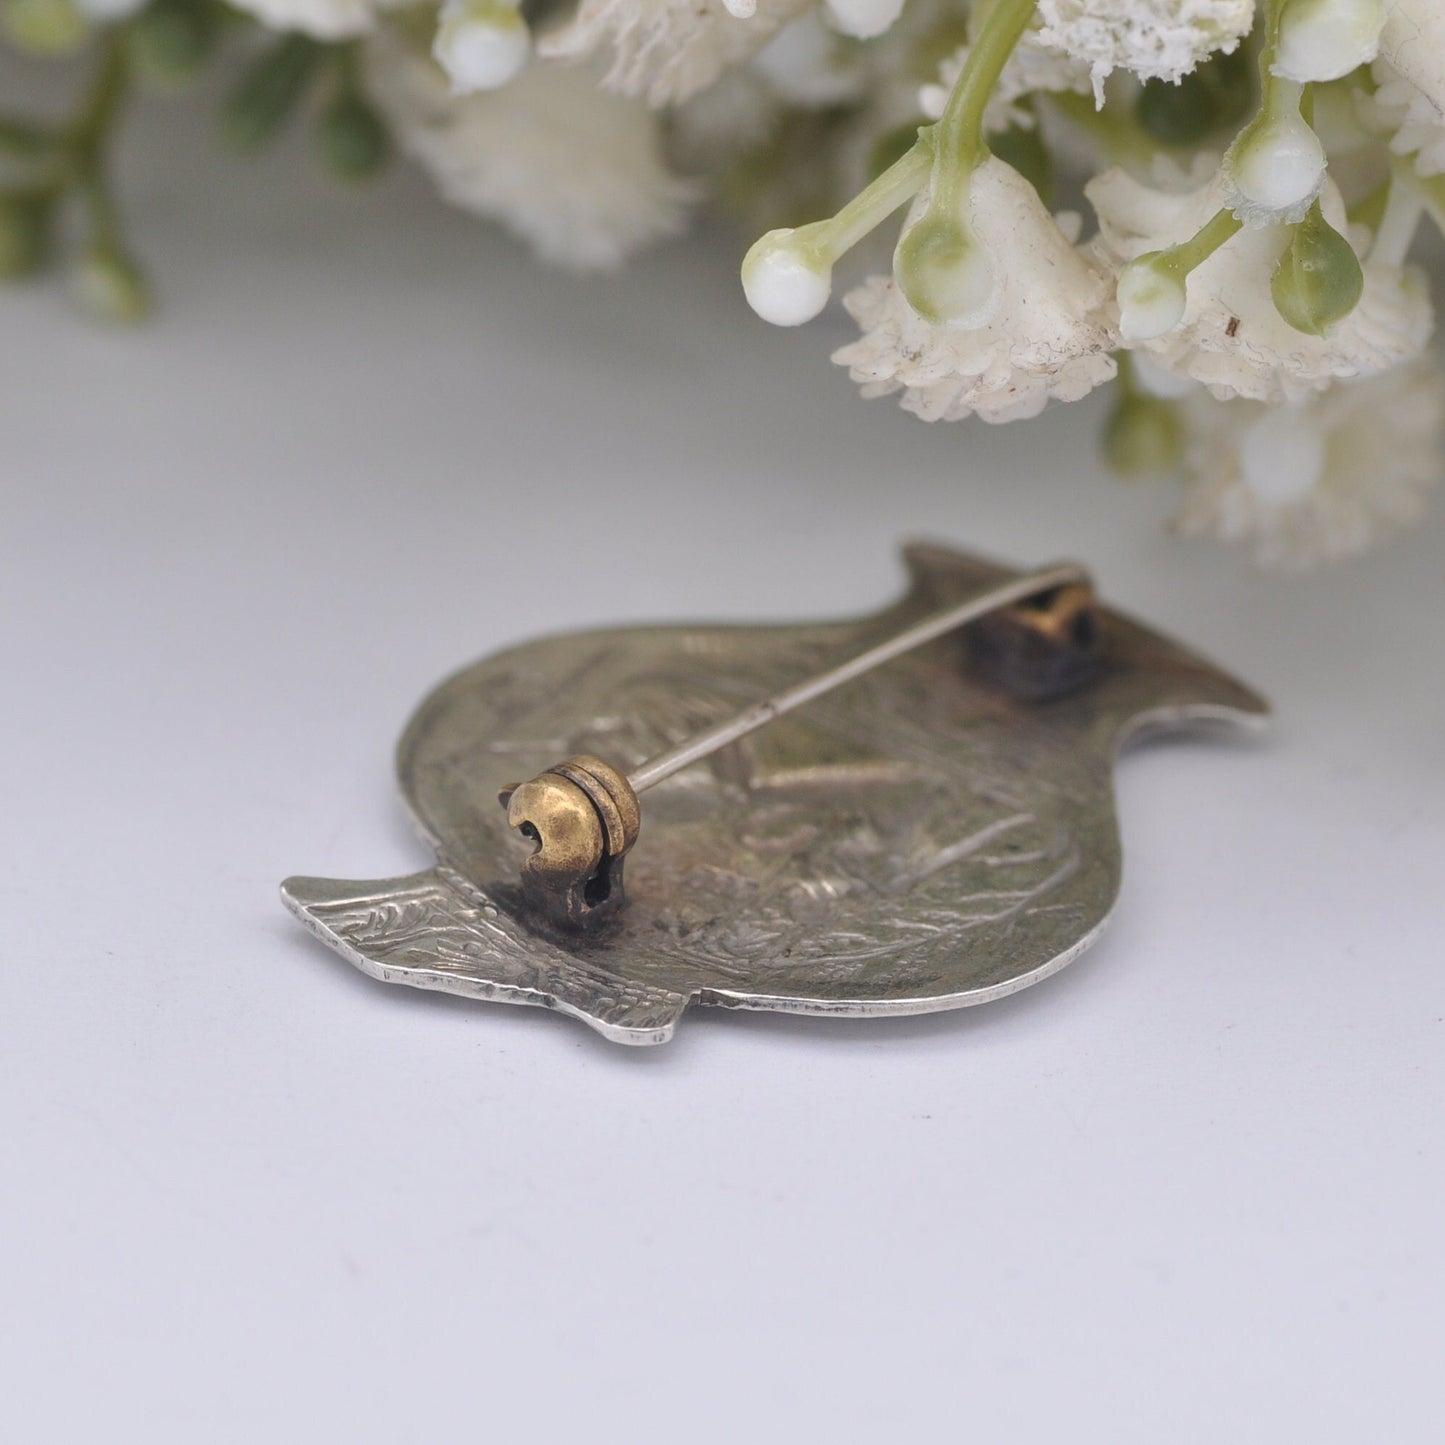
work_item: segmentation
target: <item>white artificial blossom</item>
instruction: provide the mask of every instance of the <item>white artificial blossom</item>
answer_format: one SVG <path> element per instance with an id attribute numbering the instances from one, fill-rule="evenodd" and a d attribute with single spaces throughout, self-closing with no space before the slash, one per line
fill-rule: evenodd
<path id="1" fill-rule="evenodd" d="M 743 13 L 730 10 L 723 0 L 582 0 L 573 16 L 563 27 L 545 36 L 537 47 L 544 58 L 568 62 L 598 57 L 605 66 L 605 85 L 628 95 L 642 95 L 655 107 L 682 102 L 715 82 L 726 70 L 751 58 L 790 20 L 808 8 L 808 0 L 759 0 Z"/>
<path id="2" fill-rule="evenodd" d="M 1243 228 L 1188 275 L 1184 308 L 1177 324 L 1159 334 L 1129 340 L 1162 369 L 1206 385 L 1218 398 L 1241 397 L 1268 403 L 1299 402 L 1339 381 L 1378 375 L 1420 355 L 1434 327 L 1426 280 L 1416 269 L 1402 264 L 1403 246 L 1393 246 L 1389 255 L 1366 256 L 1363 294 L 1356 308 L 1323 337 L 1295 330 L 1275 309 L 1270 283 L 1289 239 L 1288 227 Z M 1220 179 L 1180 193 L 1156 189 L 1116 167 L 1093 179 L 1085 189 L 1101 223 L 1096 253 L 1110 268 L 1188 240 L 1222 209 L 1226 191 Z M 1325 218 L 1338 230 L 1348 229 L 1338 191 L 1330 186 L 1321 198 Z"/>
<path id="3" fill-rule="evenodd" d="M 841 33 L 859 39 L 871 39 L 883 34 L 897 21 L 904 7 L 904 0 L 823 0 L 823 8 L 831 25 Z"/>
<path id="4" fill-rule="evenodd" d="M 368 46 L 369 86 L 404 148 L 429 172 L 443 196 L 458 206 L 498 221 L 532 245 L 542 257 L 565 267 L 582 270 L 612 269 L 640 248 L 683 229 L 696 188 L 671 173 L 663 159 L 657 121 L 639 101 L 607 93 L 586 68 L 532 66 L 503 90 L 453 97 L 441 68 L 385 36 Z"/>
<path id="5" fill-rule="evenodd" d="M 809 9 L 784 25 L 754 56 L 748 70 L 764 78 L 772 92 L 783 100 L 808 109 L 858 102 L 863 96 L 868 79 L 858 54 L 860 47 L 850 45 L 824 24 L 818 9 Z"/>
<path id="6" fill-rule="evenodd" d="M 1174 526 L 1181 534 L 1246 545 L 1260 565 L 1296 570 L 1353 555 L 1417 520 L 1445 471 L 1445 380 L 1433 364 L 1422 361 L 1369 381 L 1337 384 L 1307 401 L 1273 408 L 1247 401 L 1220 402 L 1198 394 L 1185 403 L 1188 461 L 1193 478 Z"/>
<path id="7" fill-rule="evenodd" d="M 450 203 L 500 224 L 547 260 L 570 269 L 607 269 L 682 228 L 705 195 L 743 218 L 742 293 L 758 317 L 780 327 L 804 326 L 832 307 L 835 279 L 859 333 L 832 356 L 868 398 L 892 395 L 922 420 L 1020 421 L 1120 378 L 1102 432 L 1106 460 L 1130 477 L 1195 472 L 1180 530 L 1247 541 L 1263 561 L 1292 566 L 1347 554 L 1412 517 L 1439 467 L 1434 444 L 1445 414 L 1445 377 L 1424 362 L 1435 321 L 1425 274 L 1409 260 L 1419 230 L 1445 231 L 1445 0 L 233 0 L 251 19 L 252 52 L 224 116 L 238 145 L 305 130 L 328 166 L 353 182 L 375 173 L 393 150 L 417 162 Z M 0 199 L 0 281 L 65 263 L 97 313 L 137 315 L 146 303 L 121 204 L 111 204 L 111 135 L 133 79 L 161 79 L 199 60 L 149 0 L 53 0 L 16 9 L 13 38 L 38 49 L 82 45 L 93 26 L 124 26 L 93 48 L 92 77 L 68 115 L 5 122 L 12 182 Z M 1080 216 L 1050 213 L 1056 191 L 1087 196 L 1098 228 L 1082 245 Z M 63 210 L 81 229 L 51 225 Z"/>
<path id="8" fill-rule="evenodd" d="M 515 78 L 527 65 L 531 51 L 531 33 L 515 0 L 446 0 L 440 10 L 431 54 L 448 76 L 453 94 L 460 95 L 501 88 Z"/>
<path id="9" fill-rule="evenodd" d="M 1000 160 L 990 158 L 972 176 L 970 202 L 972 232 L 989 257 L 998 291 L 985 322 L 971 329 L 934 325 L 917 316 L 891 276 L 873 276 L 845 298 L 844 305 L 863 330 L 863 337 L 833 353 L 870 399 L 902 391 L 902 407 L 925 420 L 957 420 L 972 414 L 992 423 L 1035 416 L 1052 399 L 1075 401 L 1114 376 L 1116 369 L 1111 353 L 1116 341 L 1107 318 L 1111 284 L 1107 272 L 1078 250 L 1026 180 Z"/>
<path id="10" fill-rule="evenodd" d="M 1445 124 L 1445 7 L 1436 0 L 1387 0 L 1387 10 L 1380 38 L 1379 55 L 1393 73 L 1408 81 L 1424 99 L 1439 123 Z"/>
<path id="11" fill-rule="evenodd" d="M 1034 94 L 1067 93 L 1090 95 L 1093 83 L 1089 66 L 1084 61 L 1040 44 L 1036 26 L 1026 34 L 1007 61 L 992 92 L 984 116 L 985 133 L 993 133 L 1015 127 L 1030 130 L 1036 122 L 1032 111 L 1021 103 Z M 970 46 L 964 44 L 940 64 L 937 82 L 921 87 L 917 101 L 925 117 L 937 120 L 970 54 Z"/>
<path id="12" fill-rule="evenodd" d="M 1289 0 L 1282 13 L 1271 69 L 1275 76 L 1301 83 L 1337 80 L 1376 58 L 1385 14 L 1385 0 Z"/>
<path id="13" fill-rule="evenodd" d="M 1383 132 L 1388 136 L 1390 149 L 1396 155 L 1409 156 L 1418 173 L 1426 177 L 1445 174 L 1445 109 L 1386 62 L 1376 63 L 1373 73 L 1377 88 L 1372 95 L 1362 98 L 1361 107 L 1365 120 L 1371 129 Z"/>
<path id="14" fill-rule="evenodd" d="M 1231 53 L 1255 23 L 1255 0 L 1038 0 L 1038 41 L 1089 67 L 1098 101 L 1102 105 L 1104 80 L 1115 70 L 1127 70 L 1139 78 L 1177 81 L 1215 53 Z"/>
<path id="15" fill-rule="evenodd" d="M 374 30 L 382 11 L 402 5 L 406 0 L 233 0 L 238 8 L 251 14 L 269 28 L 284 31 L 299 31 L 320 40 L 333 41 L 354 38 Z"/>

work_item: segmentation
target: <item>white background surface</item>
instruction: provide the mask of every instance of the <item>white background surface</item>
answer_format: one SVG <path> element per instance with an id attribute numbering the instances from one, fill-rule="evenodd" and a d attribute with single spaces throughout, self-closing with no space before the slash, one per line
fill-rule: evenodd
<path id="1" fill-rule="evenodd" d="M 0 718 L 0 1159 L 0 1414 L 13 1441 L 516 1440 L 1437 1441 L 1443 1436 L 1445 977 L 1439 878 L 1445 859 L 1445 514 L 1378 557 L 1309 581 L 1273 581 L 1159 530 L 1169 499 L 1115 485 L 1095 469 L 1087 405 L 1015 431 L 922 427 L 883 402 L 864 406 L 827 362 L 828 330 L 775 334 L 745 313 L 726 244 L 663 252 L 619 281 L 579 284 L 542 272 L 507 242 L 435 206 L 412 178 L 357 195 L 319 184 L 305 149 L 215 178 L 199 112 L 184 105 L 146 114 L 129 194 L 167 309 L 141 334 L 97 331 L 45 288 L 0 297 Z M 292 871 L 373 878 L 423 865 L 390 784 L 390 749 L 411 707 L 437 678 L 478 654 L 546 630 L 627 619 L 812 617 L 874 609 L 899 587 L 895 539 L 924 532 L 1021 561 L 1086 558 L 1112 597 L 1219 657 L 1279 706 L 1270 742 L 1172 742 L 1126 759 L 1119 780 L 1128 877 L 1108 938 L 1059 978 L 991 1007 L 916 1021 L 842 1023 L 694 1011 L 666 1048 L 627 1052 L 543 1011 L 486 1007 L 371 983 L 302 932 L 277 903 L 276 882 Z M 545 526 L 557 571 L 536 573 L 527 536 Z"/>

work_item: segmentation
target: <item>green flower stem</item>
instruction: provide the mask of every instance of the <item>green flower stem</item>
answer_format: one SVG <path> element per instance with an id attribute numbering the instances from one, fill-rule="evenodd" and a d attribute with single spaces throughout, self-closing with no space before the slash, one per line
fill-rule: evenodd
<path id="1" fill-rule="evenodd" d="M 1283 80 L 1273 74 L 1273 65 L 1277 52 L 1281 19 L 1287 0 L 1265 0 L 1262 33 L 1263 39 L 1258 58 L 1261 89 L 1260 113 L 1274 113 L 1280 97 L 1289 93 L 1285 87 L 1291 87 L 1298 93 L 1299 83 Z"/>
<path id="2" fill-rule="evenodd" d="M 0 116 L 0 151 L 19 159 L 29 159 L 46 156 L 55 148 L 56 138 L 47 130 L 24 121 Z"/>
<path id="3" fill-rule="evenodd" d="M 1275 76 L 1268 69 L 1273 59 L 1273 45 L 1269 42 L 1261 53 L 1261 100 L 1257 118 L 1273 118 L 1298 113 L 1308 124 L 1312 122 L 1312 103 L 1311 86 Z"/>
<path id="4" fill-rule="evenodd" d="M 36 185 L 55 192 L 84 181 L 85 176 L 99 164 L 114 123 L 128 91 L 129 80 L 122 37 L 112 33 L 104 41 L 90 85 L 73 120 L 56 130 L 0 119 L 0 147 L 28 159 L 51 162 L 42 171 Z"/>
<path id="5" fill-rule="evenodd" d="M 55 130 L 8 117 L 0 118 L 0 149 L 22 159 L 56 160 L 54 182 L 58 188 L 68 183 L 103 146 L 127 92 L 128 80 L 123 38 L 114 31 L 105 37 L 91 82 L 77 114 L 69 124 Z"/>
<path id="6" fill-rule="evenodd" d="M 360 180 L 373 175 L 386 161 L 390 147 L 390 136 L 383 121 L 366 96 L 358 47 L 355 41 L 342 41 L 334 47 L 331 55 L 332 91 L 319 116 L 319 135 L 322 151 L 340 178 Z"/>
<path id="7" fill-rule="evenodd" d="M 91 163 L 103 148 L 128 93 L 129 75 L 123 36 L 114 31 L 105 37 L 92 81 L 79 114 L 66 133 L 66 139 L 80 167 Z"/>
<path id="8" fill-rule="evenodd" d="M 304 33 L 292 31 L 283 34 L 247 68 L 225 108 L 223 122 L 230 141 L 240 149 L 254 149 L 269 141 L 288 119 L 310 84 L 327 50 L 323 43 Z"/>
<path id="9" fill-rule="evenodd" d="M 831 265 L 919 191 L 926 181 L 933 166 L 933 145 L 926 132 L 920 132 L 919 140 L 904 154 L 831 218 L 798 228 L 795 243 L 806 248 L 816 264 Z"/>
<path id="10" fill-rule="evenodd" d="M 1240 231 L 1242 223 L 1227 209 L 1221 209 L 1190 239 L 1159 253 L 1157 264 L 1167 269 L 1182 280 Z"/>
<path id="11" fill-rule="evenodd" d="M 932 175 L 934 191 L 929 208 L 957 206 L 972 171 L 988 153 L 982 130 L 985 109 L 1002 70 L 1033 17 L 1036 0 L 998 0 L 988 14 L 939 121 L 921 129 L 914 145 L 832 218 L 798 228 L 791 241 L 818 267 L 829 266 L 920 190 Z"/>
<path id="12" fill-rule="evenodd" d="M 1265 0 L 1262 32 L 1263 38 L 1259 51 L 1260 101 L 1257 112 L 1236 137 L 1234 146 L 1240 145 L 1251 132 L 1276 120 L 1297 114 L 1308 124 L 1313 125 L 1313 86 L 1275 76 L 1273 70 L 1278 44 L 1281 17 L 1288 0 Z"/>
<path id="13" fill-rule="evenodd" d="M 350 91 L 360 91 L 362 87 L 362 72 L 359 42 L 352 40 L 343 40 L 334 43 L 331 56 L 333 71 L 339 89 Z"/>
<path id="14" fill-rule="evenodd" d="M 987 15 L 938 122 L 933 127 L 935 161 L 931 207 L 954 214 L 964 197 L 971 174 L 989 153 L 983 133 L 984 112 L 1002 71 L 1033 18 L 1037 0 L 997 0 Z"/>
<path id="15" fill-rule="evenodd" d="M 1002 71 L 1035 14 L 1035 0 L 993 0 L 938 122 L 919 134 L 931 139 L 933 156 L 928 207 L 901 235 L 894 257 L 894 273 L 902 293 L 915 312 L 933 325 L 978 326 L 998 295 L 991 261 L 973 239 L 968 206 L 969 189 L 975 169 L 990 155 L 983 132 L 985 110 Z"/>
<path id="16" fill-rule="evenodd" d="M 83 198 L 90 217 L 92 245 L 106 251 L 124 250 L 123 234 L 113 190 L 104 167 L 94 160 L 84 166 L 80 174 L 78 189 Z"/>
<path id="17" fill-rule="evenodd" d="M 108 250 L 124 249 L 118 211 L 106 172 L 106 147 L 129 90 L 129 71 L 123 37 L 117 30 L 105 36 L 92 79 L 75 119 L 59 133 L 60 158 L 52 183 L 57 190 L 74 186 L 84 199 L 91 218 L 93 245 Z"/>

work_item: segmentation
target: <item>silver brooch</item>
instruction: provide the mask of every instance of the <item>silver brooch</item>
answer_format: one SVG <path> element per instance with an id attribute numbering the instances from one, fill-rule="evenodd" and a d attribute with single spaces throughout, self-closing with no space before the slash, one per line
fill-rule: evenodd
<path id="1" fill-rule="evenodd" d="M 857 1016 L 912 1014 L 985 1003 L 1045 979 L 1097 939 L 1118 896 L 1121 860 L 1111 777 L 1119 747 L 1144 732 L 1218 722 L 1259 727 L 1269 710 L 1263 699 L 1198 655 L 1100 603 L 1087 572 L 1068 564 L 1026 574 L 937 546 L 905 548 L 912 586 L 896 605 L 859 621 L 783 626 L 658 626 L 575 633 L 529 643 L 483 659 L 440 685 L 411 718 L 396 755 L 401 790 L 437 862 L 411 877 L 363 882 L 294 876 L 282 885 L 283 900 L 312 931 L 371 977 L 496 1002 L 542 1005 L 575 1015 L 618 1043 L 666 1041 L 689 1004 Z"/>

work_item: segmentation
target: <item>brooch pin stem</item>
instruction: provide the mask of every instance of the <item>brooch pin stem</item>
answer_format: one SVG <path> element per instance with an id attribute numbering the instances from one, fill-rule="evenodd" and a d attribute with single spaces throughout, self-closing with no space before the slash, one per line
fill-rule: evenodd
<path id="1" fill-rule="evenodd" d="M 592 927 L 623 905 L 622 865 L 642 826 L 639 794 L 796 709 L 898 657 L 981 619 L 1013 609 L 1014 634 L 1072 654 L 1089 652 L 1088 614 L 1094 600 L 1089 573 L 1077 564 L 1062 563 L 989 589 L 930 615 L 833 668 L 803 680 L 658 754 L 626 775 L 601 759 L 585 755 L 563 761 L 527 782 L 504 789 L 498 796 L 512 826 L 537 845 L 522 866 L 523 893 L 527 903 L 555 924 L 571 929 Z M 1016 654 L 1018 645 L 1006 641 L 1006 650 Z"/>

